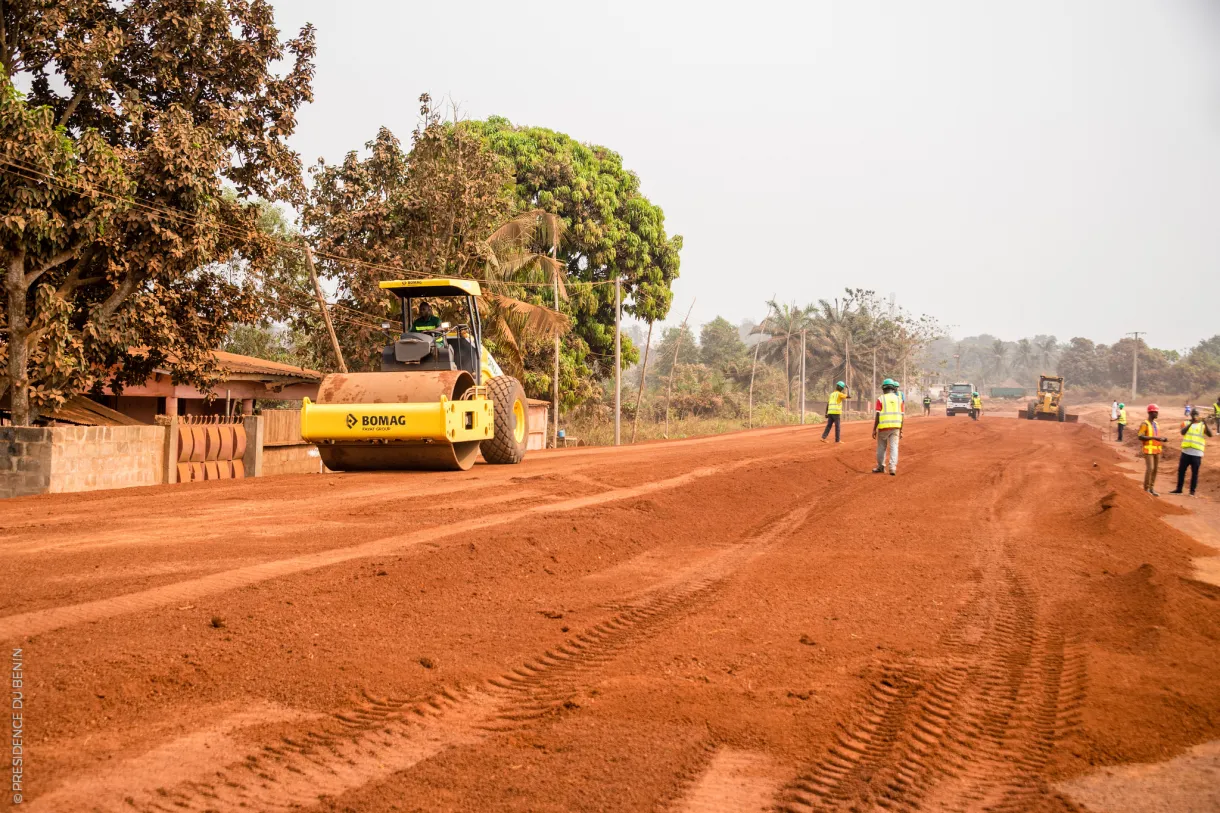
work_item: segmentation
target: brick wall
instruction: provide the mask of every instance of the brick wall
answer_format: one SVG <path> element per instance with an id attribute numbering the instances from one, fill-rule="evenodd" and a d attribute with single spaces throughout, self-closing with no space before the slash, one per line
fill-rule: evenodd
<path id="1" fill-rule="evenodd" d="M 52 462 L 52 449 L 51 428 L 0 427 L 0 498 L 5 498 L 45 493 L 51 478 Z"/>

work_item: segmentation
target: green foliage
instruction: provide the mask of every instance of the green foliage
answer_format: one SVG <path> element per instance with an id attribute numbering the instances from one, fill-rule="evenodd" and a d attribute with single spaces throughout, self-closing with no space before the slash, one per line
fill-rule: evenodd
<path id="1" fill-rule="evenodd" d="M 482 135 L 490 150 L 508 162 L 515 208 L 519 211 L 538 209 L 560 216 L 566 226 L 557 254 L 566 269 L 569 297 L 562 310 L 572 317 L 574 329 L 563 341 L 578 350 L 583 342 L 579 374 L 594 379 L 612 373 L 614 311 L 613 285 L 579 286 L 579 282 L 603 282 L 621 278 L 625 311 L 643 320 L 659 320 L 667 314 L 671 303 L 670 285 L 678 277 L 681 237 L 666 235 L 663 211 L 641 194 L 639 177 L 624 168 L 620 156 L 605 147 L 583 144 L 561 133 L 539 127 L 517 127 L 500 117 L 468 124 Z M 628 343 L 623 355 L 632 364 L 637 356 Z M 535 294 L 535 301 L 544 301 L 545 291 Z M 543 243 L 534 247 L 541 252 L 549 247 Z"/>
<path id="2" fill-rule="evenodd" d="M 11 390 L 13 418 L 22 425 L 75 392 L 142 381 L 155 369 L 168 369 L 176 380 L 207 388 L 217 373 L 209 353 L 234 321 L 254 321 L 260 314 L 252 285 L 232 281 L 230 259 L 258 268 L 271 250 L 255 223 L 259 211 L 244 198 L 297 199 L 301 190 L 299 160 L 287 146 L 298 106 L 311 97 L 313 29 L 307 25 L 294 40 L 282 41 L 266 0 L 232 3 L 215 0 L 136 0 L 118 5 L 100 0 L 17 0 L 0 5 L 7 37 L 0 58 L 0 157 L 11 163 L 0 186 L 0 263 L 6 269 L 4 315 L 6 374 L 0 391 Z M 23 100 L 6 77 L 28 79 L 31 91 Z M 223 195 L 226 182 L 238 195 Z"/>
<path id="3" fill-rule="evenodd" d="M 652 359 L 650 363 L 650 375 L 656 375 L 658 383 L 668 377 L 674 365 L 675 351 L 677 351 L 678 365 L 696 363 L 700 357 L 700 349 L 695 339 L 694 332 L 688 324 L 683 326 L 666 328 L 663 332 L 659 343 L 654 347 Z"/>

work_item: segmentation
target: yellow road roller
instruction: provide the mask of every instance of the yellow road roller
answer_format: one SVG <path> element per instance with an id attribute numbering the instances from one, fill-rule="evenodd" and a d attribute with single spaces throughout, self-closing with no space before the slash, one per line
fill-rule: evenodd
<path id="1" fill-rule="evenodd" d="M 519 380 L 503 374 L 483 345 L 477 299 L 482 293 L 477 281 L 464 279 L 384 280 L 379 286 L 400 297 L 402 331 L 398 338 L 383 348 L 379 372 L 328 374 L 320 384 L 317 403 L 304 399 L 301 414 L 301 438 L 316 444 L 325 466 L 334 471 L 392 470 L 469 470 L 480 451 L 489 464 L 518 464 L 525 456 L 527 429 L 526 395 Z M 466 321 L 454 323 L 419 314 L 440 301 L 445 305 L 441 310 Z"/>

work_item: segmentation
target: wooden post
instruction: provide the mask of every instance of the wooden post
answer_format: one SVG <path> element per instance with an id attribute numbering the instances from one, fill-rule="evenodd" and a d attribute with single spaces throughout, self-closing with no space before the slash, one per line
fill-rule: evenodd
<path id="1" fill-rule="evenodd" d="M 614 374 L 615 390 L 614 402 L 615 406 L 614 423 L 614 445 L 619 447 L 621 440 L 621 279 L 616 276 L 615 281 L 615 370 Z"/>
<path id="2" fill-rule="evenodd" d="M 672 385 L 682 339 L 686 325 L 693 307 L 695 300 L 693 300 L 689 309 L 688 307 L 688 312 L 681 325 L 675 346 L 674 355 L 670 375 L 668 380 L 665 413 L 666 424 L 665 427 L 665 437 L 668 438 L 669 426 L 670 404 L 672 393 Z"/>
<path id="3" fill-rule="evenodd" d="M 308 270 L 312 281 L 316 297 L 328 332 L 339 370 L 342 374 L 348 372 L 326 302 L 317 276 L 311 249 L 309 245 L 303 242 L 304 253 Z"/>
<path id="4" fill-rule="evenodd" d="M 261 415 L 249 415 L 244 417 L 243 422 L 247 437 L 247 443 L 243 459 L 246 477 L 263 477 L 264 420 Z"/>
<path id="5" fill-rule="evenodd" d="M 654 323 L 650 319 L 644 356 L 643 359 L 637 396 L 636 410 L 633 422 L 633 427 L 631 439 L 632 444 L 635 442 L 642 402 L 642 394 L 644 390 L 651 340 L 651 335 Z"/>

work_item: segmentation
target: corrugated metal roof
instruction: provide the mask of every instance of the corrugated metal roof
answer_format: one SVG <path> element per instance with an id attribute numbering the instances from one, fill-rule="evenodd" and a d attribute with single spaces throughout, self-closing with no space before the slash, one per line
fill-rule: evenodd
<path id="1" fill-rule="evenodd" d="M 228 372 L 233 373 L 299 378 L 320 381 L 324 374 L 317 371 L 254 357 L 217 350 L 212 353 L 221 367 Z"/>

